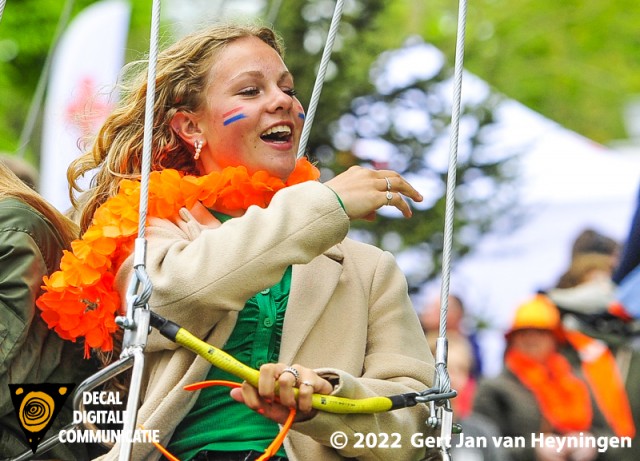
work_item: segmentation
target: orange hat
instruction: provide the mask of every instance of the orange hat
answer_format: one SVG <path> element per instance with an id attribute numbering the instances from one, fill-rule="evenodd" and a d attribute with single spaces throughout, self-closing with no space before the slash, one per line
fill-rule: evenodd
<path id="1" fill-rule="evenodd" d="M 560 328 L 560 315 L 556 306 L 543 294 L 537 294 L 535 297 L 519 306 L 516 311 L 515 316 L 510 329 L 507 333 L 507 335 L 517 330 L 528 329 L 542 329 L 556 331 Z"/>

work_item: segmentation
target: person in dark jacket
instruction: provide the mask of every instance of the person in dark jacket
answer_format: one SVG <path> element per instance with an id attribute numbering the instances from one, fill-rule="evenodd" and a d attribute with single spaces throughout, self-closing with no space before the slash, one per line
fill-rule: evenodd
<path id="1" fill-rule="evenodd" d="M 0 162 L 0 390 L 0 459 L 17 456 L 30 449 L 15 412 L 8 388 L 8 384 L 72 383 L 79 384 L 92 372 L 91 361 L 82 360 L 82 346 L 62 339 L 53 331 L 48 329 L 35 305 L 35 300 L 41 293 L 42 277 L 54 272 L 58 266 L 63 251 L 77 235 L 77 227 L 21 180 L 4 164 Z M 38 455 L 39 459 L 52 458 L 68 460 L 81 460 L 88 459 L 87 447 L 81 443 L 55 446 L 49 453 Z M 55 434 L 58 429 L 71 422 L 71 408 L 68 404 L 55 419 L 45 438 Z"/>
<path id="2" fill-rule="evenodd" d="M 506 336 L 505 366 L 500 375 L 480 381 L 475 394 L 473 409 L 498 425 L 509 454 L 514 461 L 601 461 L 620 458 L 620 448 L 609 447 L 601 452 L 592 442 L 616 437 L 595 402 L 588 383 L 581 371 L 573 367 L 559 349 L 564 342 L 559 313 L 556 306 L 541 293 L 517 308 L 512 325 Z"/>

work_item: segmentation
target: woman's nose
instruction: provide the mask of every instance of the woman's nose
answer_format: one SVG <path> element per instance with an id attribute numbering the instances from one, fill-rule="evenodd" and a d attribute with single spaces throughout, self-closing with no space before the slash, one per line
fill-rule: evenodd
<path id="1" fill-rule="evenodd" d="M 280 110 L 291 110 L 293 102 L 293 98 L 288 94 L 278 87 L 278 88 L 273 90 L 272 96 L 272 100 L 270 104 L 270 108 L 273 112 Z"/>

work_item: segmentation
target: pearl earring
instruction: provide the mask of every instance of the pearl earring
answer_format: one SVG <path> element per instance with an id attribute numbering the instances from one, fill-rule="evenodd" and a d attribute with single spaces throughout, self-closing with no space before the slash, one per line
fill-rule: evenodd
<path id="1" fill-rule="evenodd" d="M 198 160 L 200 156 L 201 150 L 204 144 L 202 140 L 196 140 L 194 144 L 195 150 L 194 156 L 194 160 Z"/>

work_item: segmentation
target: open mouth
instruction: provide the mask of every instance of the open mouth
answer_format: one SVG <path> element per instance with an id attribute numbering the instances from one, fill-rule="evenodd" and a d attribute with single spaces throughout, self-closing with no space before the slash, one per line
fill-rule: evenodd
<path id="1" fill-rule="evenodd" d="M 278 125 L 270 128 L 260 135 L 261 139 L 267 142 L 277 143 L 281 143 L 290 142 L 292 135 L 292 131 L 290 127 L 285 125 Z"/>

